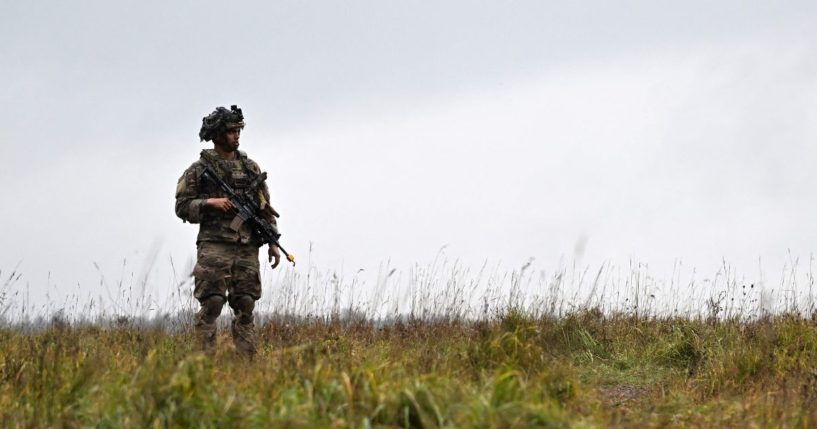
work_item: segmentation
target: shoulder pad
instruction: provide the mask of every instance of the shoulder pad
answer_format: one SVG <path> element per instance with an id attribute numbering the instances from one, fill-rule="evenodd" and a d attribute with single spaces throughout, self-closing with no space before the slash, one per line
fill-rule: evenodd
<path id="1" fill-rule="evenodd" d="M 188 167 L 188 170 L 198 170 L 203 169 L 204 165 L 201 158 L 196 160 Z"/>
<path id="2" fill-rule="evenodd" d="M 190 171 L 199 169 L 203 166 L 202 165 L 201 159 L 198 159 L 191 163 L 191 164 L 186 170 L 186 171 Z"/>

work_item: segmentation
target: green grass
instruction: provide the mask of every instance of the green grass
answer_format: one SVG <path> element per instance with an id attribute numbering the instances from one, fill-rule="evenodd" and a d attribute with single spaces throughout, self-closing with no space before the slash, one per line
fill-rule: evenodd
<path id="1" fill-rule="evenodd" d="M 371 322 L 272 319 L 259 327 L 261 350 L 255 362 L 244 362 L 234 354 L 228 337 L 221 334 L 216 354 L 208 357 L 194 350 L 191 332 L 176 333 L 132 327 L 73 327 L 61 323 L 33 333 L 12 329 L 0 330 L 0 423 L 1 427 L 356 427 L 482 427 L 486 428 L 543 427 L 817 427 L 817 327 L 812 319 L 783 315 L 751 321 L 643 318 L 621 315 L 604 316 L 598 311 L 580 311 L 561 318 L 532 318 L 513 311 L 489 321 L 411 321 L 379 327 Z"/>

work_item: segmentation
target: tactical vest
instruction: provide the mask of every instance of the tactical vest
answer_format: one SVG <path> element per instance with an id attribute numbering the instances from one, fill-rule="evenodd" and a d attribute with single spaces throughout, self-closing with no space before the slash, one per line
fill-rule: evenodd
<path id="1" fill-rule="evenodd" d="M 204 149 L 201 154 L 201 162 L 209 166 L 229 185 L 238 192 L 242 191 L 248 187 L 257 174 L 248 167 L 246 154 L 237 150 L 235 159 L 227 160 L 222 158 L 212 149 Z M 237 230 L 231 229 L 230 224 L 235 217 L 235 213 L 227 212 L 223 213 L 209 211 L 202 214 L 201 229 L 199 238 L 208 241 L 223 241 L 249 243 L 253 238 L 250 230 L 245 224 Z M 201 198 L 222 198 L 227 196 L 217 185 L 203 179 L 200 183 Z M 253 195 L 257 202 L 257 195 Z"/>

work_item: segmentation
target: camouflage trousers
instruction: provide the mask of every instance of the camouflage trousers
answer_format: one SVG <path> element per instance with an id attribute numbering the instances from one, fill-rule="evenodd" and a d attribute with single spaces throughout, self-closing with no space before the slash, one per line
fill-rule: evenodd
<path id="1" fill-rule="evenodd" d="M 261 286 L 259 270 L 258 246 L 251 244 L 200 241 L 198 245 L 197 262 L 193 272 L 195 279 L 194 297 L 200 302 L 201 306 L 195 317 L 195 331 L 202 348 L 207 351 L 212 350 L 215 343 L 217 326 L 216 321 L 225 303 L 229 303 L 234 313 L 231 328 L 232 337 L 237 351 L 246 356 L 251 357 L 256 353 L 256 342 L 253 315 L 254 303 L 261 297 Z"/>

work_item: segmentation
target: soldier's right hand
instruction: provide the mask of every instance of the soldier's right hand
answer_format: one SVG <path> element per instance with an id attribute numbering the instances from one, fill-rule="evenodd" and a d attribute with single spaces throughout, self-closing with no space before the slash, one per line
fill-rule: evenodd
<path id="1" fill-rule="evenodd" d="M 210 208 L 224 212 L 226 212 L 235 208 L 228 198 L 210 198 L 206 200 L 206 206 Z"/>

